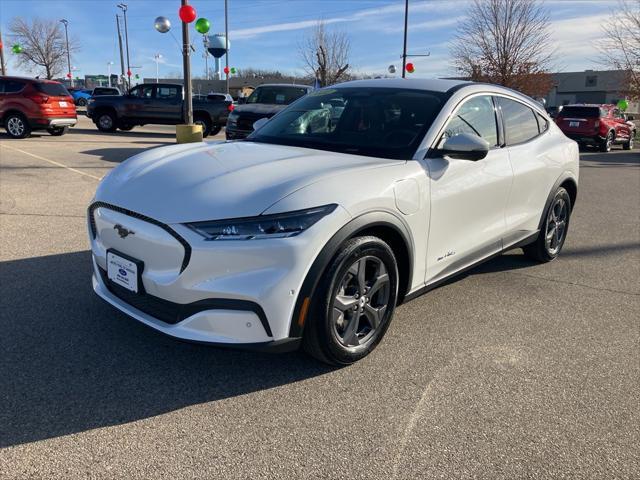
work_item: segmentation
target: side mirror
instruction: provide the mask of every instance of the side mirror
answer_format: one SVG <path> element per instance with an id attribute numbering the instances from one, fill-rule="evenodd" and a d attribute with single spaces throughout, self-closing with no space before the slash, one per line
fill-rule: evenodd
<path id="1" fill-rule="evenodd" d="M 266 124 L 269 120 L 269 118 L 265 117 L 258 119 L 257 121 L 253 123 L 253 130 L 256 131 L 258 130 Z"/>
<path id="2" fill-rule="evenodd" d="M 246 97 L 239 97 L 237 100 L 237 102 L 239 105 L 247 103 L 246 102 Z"/>
<path id="3" fill-rule="evenodd" d="M 455 159 L 459 159 L 475 161 L 485 158 L 489 152 L 490 146 L 488 142 L 482 138 L 478 136 L 466 133 L 460 133 L 462 134 L 454 135 L 446 140 L 441 150 L 441 153 Z"/>

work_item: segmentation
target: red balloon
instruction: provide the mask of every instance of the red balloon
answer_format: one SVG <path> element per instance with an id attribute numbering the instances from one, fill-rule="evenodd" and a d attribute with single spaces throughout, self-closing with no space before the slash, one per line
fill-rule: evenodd
<path id="1" fill-rule="evenodd" d="M 225 66 L 223 70 L 226 75 L 227 73 L 227 76 L 230 72 L 230 68 L 226 66 Z"/>
<path id="2" fill-rule="evenodd" d="M 408 73 L 413 73 L 415 70 L 414 64 L 412 63 L 407 63 L 405 68 Z"/>
<path id="3" fill-rule="evenodd" d="M 190 5 L 185 5 L 179 8 L 179 16 L 182 21 L 186 23 L 190 23 L 195 20 L 197 15 L 194 7 Z"/>
<path id="4" fill-rule="evenodd" d="M 132 73 L 129 69 L 127 72 L 127 76 L 130 76 L 128 77 L 132 76 Z"/>
<path id="5" fill-rule="evenodd" d="M 68 77 L 69 79 L 73 76 L 72 75 L 71 73 L 67 73 L 66 77 L 67 75 L 67 79 Z"/>
<path id="6" fill-rule="evenodd" d="M 0 41 L 0 50 L 3 49 L 3 43 L 4 42 Z"/>
<path id="7" fill-rule="evenodd" d="M 232 112 L 235 108 L 236 107 L 232 104 L 231 104 L 227 107 L 229 112 Z"/>

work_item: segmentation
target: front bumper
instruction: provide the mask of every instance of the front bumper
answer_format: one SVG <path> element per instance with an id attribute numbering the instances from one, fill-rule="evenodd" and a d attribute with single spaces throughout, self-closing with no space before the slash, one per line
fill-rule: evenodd
<path id="1" fill-rule="evenodd" d="M 295 349 L 300 339 L 289 339 L 289 330 L 298 293 L 311 265 L 332 234 L 348 221 L 349 213 L 339 208 L 319 221 L 303 234 L 288 238 L 239 241 L 207 241 L 190 229 L 180 224 L 164 225 L 146 217 L 117 207 L 95 204 L 89 209 L 94 221 L 88 224 L 93 257 L 93 289 L 100 297 L 135 319 L 161 332 L 180 339 L 211 344 L 275 350 Z M 106 273 L 106 249 L 113 249 L 143 262 L 141 294 L 131 293 L 108 280 Z M 119 225 L 136 233 L 125 238 L 120 238 L 114 225 Z"/>

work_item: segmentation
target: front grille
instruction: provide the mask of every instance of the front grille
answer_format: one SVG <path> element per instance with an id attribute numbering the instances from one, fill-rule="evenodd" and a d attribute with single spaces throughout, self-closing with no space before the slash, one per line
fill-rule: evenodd
<path id="1" fill-rule="evenodd" d="M 207 299 L 185 304 L 176 303 L 156 297 L 145 292 L 143 287 L 140 283 L 139 288 L 143 290 L 139 293 L 132 292 L 123 287 L 112 282 L 109 278 L 105 269 L 98 267 L 99 272 L 104 283 L 110 292 L 124 302 L 152 317 L 168 324 L 175 324 L 201 311 L 218 309 L 244 311 L 252 311 L 257 315 L 268 336 L 273 336 L 264 311 L 258 304 L 250 301 L 229 299 Z"/>
<path id="2" fill-rule="evenodd" d="M 258 120 L 264 116 L 262 115 L 254 114 L 250 114 L 242 113 L 237 120 L 237 128 L 242 130 L 246 130 L 253 131 L 253 124 Z"/>
<path id="3" fill-rule="evenodd" d="M 103 202 L 98 201 L 90 205 L 88 209 L 88 215 L 90 227 L 93 238 L 95 238 L 97 233 L 97 229 L 93 213 L 98 208 L 106 208 L 132 217 L 160 227 L 176 239 L 184 248 L 184 255 L 180 270 L 180 274 L 184 271 L 189 263 L 191 254 L 191 247 L 185 239 L 168 226 L 156 220 L 136 212 Z"/>

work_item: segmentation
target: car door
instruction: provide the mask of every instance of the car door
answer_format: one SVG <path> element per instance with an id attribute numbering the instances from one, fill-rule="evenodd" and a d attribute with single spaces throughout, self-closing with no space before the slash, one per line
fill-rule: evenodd
<path id="1" fill-rule="evenodd" d="M 182 94 L 182 90 L 179 86 L 173 85 L 157 85 L 156 88 L 153 106 L 157 123 L 175 124 L 182 119 L 182 111 L 183 107 Z"/>
<path id="2" fill-rule="evenodd" d="M 131 89 L 125 103 L 126 107 L 126 116 L 135 121 L 143 123 L 152 123 L 153 117 L 154 115 L 152 101 L 153 103 L 154 85 L 139 85 Z"/>
<path id="3" fill-rule="evenodd" d="M 506 247 L 536 232 L 548 196 L 553 185 L 561 173 L 558 168 L 559 162 L 554 162 L 555 156 L 563 154 L 557 148 L 557 144 L 548 134 L 549 125 L 547 119 L 525 104 L 513 98 L 497 95 L 496 100 L 504 126 L 505 140 L 514 177 L 513 184 L 506 209 L 506 231 L 504 242 Z"/>
<path id="4" fill-rule="evenodd" d="M 495 105 L 492 96 L 485 94 L 470 96 L 456 107 L 441 131 L 434 153 L 426 160 L 430 177 L 431 197 L 431 206 L 428 245 L 426 283 L 432 283 L 501 250 L 501 240 L 505 230 L 505 206 L 511 186 L 512 173 L 507 150 L 501 147 L 501 138 Z M 491 146 L 486 158 L 476 161 L 453 159 L 439 152 L 445 139 L 462 133 L 477 135 L 485 139 Z"/>
<path id="5" fill-rule="evenodd" d="M 626 120 L 624 116 L 620 110 L 617 108 L 612 110 L 612 114 L 616 127 L 616 139 L 619 141 L 627 141 L 630 136 L 631 130 L 629 126 L 626 122 Z"/>

